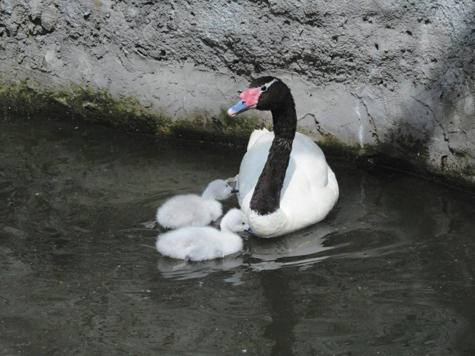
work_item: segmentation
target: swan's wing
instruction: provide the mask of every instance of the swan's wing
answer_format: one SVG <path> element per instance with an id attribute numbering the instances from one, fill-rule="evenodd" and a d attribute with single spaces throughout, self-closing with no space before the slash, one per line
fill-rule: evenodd
<path id="1" fill-rule="evenodd" d="M 298 132 L 294 140 L 289 163 L 283 185 L 280 208 L 286 217 L 290 230 L 293 225 L 302 227 L 321 220 L 325 217 L 334 205 L 338 197 L 338 186 L 334 175 L 327 163 L 323 152 L 312 139 Z M 254 188 L 265 164 L 274 134 L 262 135 L 250 148 L 242 160 L 239 176 L 239 202 L 243 211 L 247 212 Z"/>
<path id="2" fill-rule="evenodd" d="M 247 148 L 248 152 L 254 144 L 263 136 L 270 133 L 266 128 L 264 128 L 260 130 L 255 130 L 251 133 Z M 273 138 L 273 133 L 271 133 L 272 136 L 271 141 Z"/>
<path id="3" fill-rule="evenodd" d="M 289 218 L 302 221 L 316 222 L 324 218 L 334 205 L 338 197 L 338 186 L 335 176 L 328 165 L 321 149 L 315 144 L 311 138 L 301 134 L 297 134 L 294 144 L 282 192 L 281 201 L 281 208 Z"/>
<path id="4" fill-rule="evenodd" d="M 301 191 L 305 189 L 308 191 L 319 189 L 326 186 L 328 182 L 328 166 L 323 152 L 317 144 L 310 138 L 302 134 L 297 133 L 294 141 L 289 164 L 286 175 L 286 182 L 284 182 L 284 188 L 290 183 L 290 179 L 292 179 L 292 184 Z M 305 188 L 301 188 L 303 184 Z"/>
<path id="5" fill-rule="evenodd" d="M 297 198 L 305 198 L 305 196 L 311 189 L 326 186 L 328 177 L 327 166 L 324 154 L 318 146 L 308 137 L 302 134 L 297 133 L 294 141 L 289 164 L 284 182 L 282 194 L 283 192 L 283 196 L 290 185 L 293 191 L 301 192 Z M 255 141 L 245 155 L 241 163 L 239 178 L 239 202 L 241 206 L 243 201 L 251 194 L 266 162 L 271 144 L 274 137 L 273 133 L 269 132 L 265 135 L 260 134 L 259 139 Z"/>
<path id="6" fill-rule="evenodd" d="M 249 200 L 255 186 L 267 160 L 269 151 L 274 135 L 272 132 L 268 132 L 264 133 L 260 130 L 255 130 L 251 136 L 250 143 L 248 146 L 248 150 L 242 160 L 238 177 L 238 183 L 239 187 L 238 200 L 242 208 L 243 205 L 243 201 Z M 253 135 L 258 138 L 251 144 L 251 140 L 253 139 Z M 258 135 L 254 135 L 257 131 Z"/>

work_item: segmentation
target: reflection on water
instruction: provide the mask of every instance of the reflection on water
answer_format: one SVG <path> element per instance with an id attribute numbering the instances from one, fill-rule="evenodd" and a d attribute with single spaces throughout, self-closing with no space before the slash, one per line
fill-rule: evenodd
<path id="1" fill-rule="evenodd" d="M 8 119 L 0 124 L 0 354 L 5 355 L 425 355 L 475 355 L 474 231 L 475 199 L 471 194 L 404 174 L 382 169 L 362 169 L 348 162 L 330 161 L 339 179 L 341 196 L 336 208 L 324 222 L 275 240 L 245 237 L 245 251 L 216 261 L 185 263 L 160 256 L 154 249 L 155 237 L 164 230 L 159 227 L 148 228 L 146 223 L 154 218 L 156 208 L 172 195 L 191 192 L 199 194 L 212 179 L 231 177 L 237 173 L 243 151 L 232 147 L 208 146 L 197 143 L 165 142 L 148 137 L 126 135 L 98 128 L 87 129 L 85 125 L 38 120 Z M 233 197 L 223 203 L 225 211 L 237 205 Z"/>

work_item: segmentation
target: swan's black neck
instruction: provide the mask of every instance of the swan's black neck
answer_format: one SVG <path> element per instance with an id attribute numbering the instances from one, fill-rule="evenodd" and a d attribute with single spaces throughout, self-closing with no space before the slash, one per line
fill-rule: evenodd
<path id="1" fill-rule="evenodd" d="M 273 213 L 279 208 L 280 204 L 281 191 L 286 174 L 296 130 L 297 120 L 294 101 L 290 93 L 277 109 L 272 110 L 273 121 L 275 138 L 272 143 L 266 163 L 256 185 L 249 207 L 260 215 L 265 215 Z"/>

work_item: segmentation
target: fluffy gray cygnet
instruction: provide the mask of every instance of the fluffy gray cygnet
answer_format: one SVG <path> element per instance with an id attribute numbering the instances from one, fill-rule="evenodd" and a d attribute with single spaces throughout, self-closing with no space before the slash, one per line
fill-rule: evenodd
<path id="1" fill-rule="evenodd" d="M 159 252 L 164 255 L 173 258 L 195 261 L 210 260 L 218 258 L 241 251 L 243 247 L 243 243 L 242 238 L 236 233 L 245 231 L 252 233 L 249 227 L 247 218 L 243 212 L 238 209 L 231 209 L 222 219 L 220 226 L 221 230 L 210 227 L 186 227 L 160 235 L 157 240 L 156 247 Z"/>
<path id="2" fill-rule="evenodd" d="M 211 182 L 207 187 L 201 196 L 193 194 L 179 195 L 171 198 L 162 205 L 157 211 L 157 220 L 159 224 L 166 228 L 173 229 L 189 226 L 205 226 L 219 218 L 222 214 L 222 205 L 217 201 L 229 198 L 231 194 L 237 191 L 228 185 L 226 181 L 218 179 Z"/>

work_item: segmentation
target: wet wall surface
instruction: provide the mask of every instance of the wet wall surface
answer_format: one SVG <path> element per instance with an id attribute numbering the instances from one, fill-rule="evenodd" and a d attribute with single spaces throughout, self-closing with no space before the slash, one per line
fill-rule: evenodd
<path id="1" fill-rule="evenodd" d="M 371 157 L 376 152 L 389 159 L 402 161 L 416 171 L 443 176 L 449 180 L 471 186 L 475 185 L 475 84 L 475 35 L 475 4 L 470 0 L 369 1 L 286 0 L 282 2 L 238 0 L 200 1 L 77 0 L 68 2 L 57 0 L 1 0 L 0 5 L 0 111 L 8 109 L 20 100 L 19 106 L 31 106 L 31 112 L 44 109 L 44 97 L 77 117 L 87 117 L 132 131 L 158 132 L 180 119 L 189 125 L 194 119 L 226 122 L 222 113 L 233 104 L 253 79 L 265 75 L 277 76 L 288 84 L 295 96 L 299 126 L 315 138 Z"/>
<path id="2" fill-rule="evenodd" d="M 335 209 L 323 222 L 287 236 L 268 240 L 245 236 L 245 250 L 220 260 L 189 264 L 177 269 L 180 261 L 162 257 L 154 248 L 157 235 L 165 230 L 160 227 L 148 227 L 158 206 L 175 194 L 201 192 L 210 180 L 235 176 L 244 152 L 242 148 L 158 140 L 152 137 L 123 134 L 97 127 L 88 128 L 81 124 L 36 118 L 30 120 L 5 118 L 0 124 L 0 354 L 5 355 L 242 355 L 471 355 L 475 353 L 475 293 L 474 230 L 475 197 L 470 193 L 399 172 L 381 168 L 356 166 L 349 162 L 328 159 L 339 180 L 341 196 Z M 224 202 L 224 211 L 238 205 L 233 197 Z"/>

